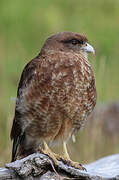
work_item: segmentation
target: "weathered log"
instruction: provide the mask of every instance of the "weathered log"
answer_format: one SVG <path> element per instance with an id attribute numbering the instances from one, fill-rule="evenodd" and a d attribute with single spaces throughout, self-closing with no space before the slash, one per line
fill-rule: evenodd
<path id="1" fill-rule="evenodd" d="M 99 179 L 106 180 L 115 180 L 119 179 L 119 154 L 117 154 L 105 157 L 94 162 L 83 166 L 88 170 L 86 171 L 76 169 L 67 163 L 60 160 L 59 163 L 58 168 L 49 157 L 43 154 L 39 153 L 35 153 L 35 154 L 30 155 L 23 159 L 7 164 L 6 163 L 6 168 L 0 168 L 0 179 L 3 180 L 9 179 L 10 180 L 18 180 L 22 179 L 27 180 L 33 179 L 38 180 L 51 180 L 49 179 L 56 180 L 77 179 L 88 180 L 86 179 L 93 180 L 101 180 Z"/>

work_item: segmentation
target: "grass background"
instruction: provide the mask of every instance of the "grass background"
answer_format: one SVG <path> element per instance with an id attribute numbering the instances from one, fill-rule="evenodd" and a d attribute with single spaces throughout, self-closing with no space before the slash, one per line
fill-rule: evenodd
<path id="1" fill-rule="evenodd" d="M 11 142 L 9 137 L 14 111 L 14 102 L 12 97 L 16 97 L 17 87 L 21 72 L 26 63 L 38 54 L 44 41 L 50 34 L 62 31 L 72 31 L 82 33 L 88 37 L 90 44 L 92 44 L 96 51 L 96 61 L 91 60 L 91 61 L 95 75 L 98 95 L 98 103 L 103 102 L 115 101 L 119 99 L 119 0 L 102 0 L 98 1 L 92 0 L 44 0 L 45 1 L 37 0 L 1 0 L 0 3 L 0 167 L 5 163 L 10 161 L 11 151 Z M 98 137 L 99 141 L 98 147 L 100 148 L 95 149 L 93 141 L 94 134 L 92 135 L 85 129 L 78 138 L 77 143 L 73 145 L 70 151 L 73 159 L 77 159 L 77 157 L 84 162 L 89 162 L 109 153 L 113 153 L 117 152 L 118 144 L 109 148 L 105 143 L 106 138 L 99 133 Z M 75 156 L 77 149 L 79 149 L 79 155 Z M 90 59 L 94 59 L 90 55 Z"/>

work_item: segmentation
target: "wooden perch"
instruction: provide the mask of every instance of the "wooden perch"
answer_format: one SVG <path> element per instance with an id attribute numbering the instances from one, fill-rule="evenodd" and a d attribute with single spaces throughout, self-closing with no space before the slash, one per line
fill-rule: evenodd
<path id="1" fill-rule="evenodd" d="M 6 163 L 6 168 L 0 168 L 0 180 L 7 180 L 5 179 L 14 180 L 21 180 L 19 179 L 30 180 L 32 179 L 37 180 L 67 180 L 65 179 L 71 180 L 75 179 L 90 180 L 111 180 L 115 179 L 115 180 L 119 179 L 119 154 L 117 154 L 105 157 L 94 162 L 90 164 L 83 166 L 87 169 L 87 173 L 86 171 L 79 170 L 74 168 L 69 165 L 65 164 L 63 161 L 59 161 L 59 163 L 58 167 L 55 166 L 51 159 L 47 156 L 43 154 L 39 153 L 35 153 L 31 155 L 30 155 L 23 159 L 7 164 Z"/>

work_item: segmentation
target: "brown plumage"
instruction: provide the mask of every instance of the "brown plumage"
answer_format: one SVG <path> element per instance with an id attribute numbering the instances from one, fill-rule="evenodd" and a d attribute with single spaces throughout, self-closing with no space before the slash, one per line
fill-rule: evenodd
<path id="1" fill-rule="evenodd" d="M 11 134 L 11 138 L 13 141 L 12 162 L 13 161 L 18 158 L 21 158 L 39 150 L 39 145 L 41 145 L 44 140 L 48 144 L 52 145 L 52 143 L 56 142 L 60 142 L 67 141 L 76 131 L 81 129 L 85 124 L 87 117 L 92 111 L 96 103 L 96 93 L 95 82 L 93 74 L 90 63 L 89 64 L 87 53 L 90 52 L 94 52 L 94 48 L 87 43 L 87 38 L 81 34 L 70 32 L 63 32 L 53 35 L 46 40 L 43 46 L 39 55 L 28 63 L 25 67 L 22 74 L 19 84 L 18 88 L 15 112 Z"/>

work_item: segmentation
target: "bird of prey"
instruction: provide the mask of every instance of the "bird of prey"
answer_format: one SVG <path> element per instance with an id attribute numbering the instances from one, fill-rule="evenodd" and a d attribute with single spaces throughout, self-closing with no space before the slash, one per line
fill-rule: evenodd
<path id="1" fill-rule="evenodd" d="M 11 133 L 11 138 L 13 141 L 12 157 L 12 161 L 22 158 L 28 155 L 38 151 L 42 149 L 44 153 L 48 154 L 52 157 L 57 159 L 57 155 L 52 152 L 48 146 L 51 146 L 55 143 L 59 142 L 63 143 L 64 151 L 64 155 L 67 160 L 70 160 L 66 146 L 68 139 L 84 126 L 87 118 L 94 108 L 96 101 L 96 92 L 95 81 L 92 69 L 89 61 L 88 60 L 88 53 L 92 52 L 93 53 L 95 52 L 93 47 L 89 44 L 87 39 L 85 36 L 78 33 L 70 32 L 60 32 L 49 37 L 45 42 L 40 52 L 37 57 L 30 61 L 25 67 L 22 73 L 20 81 L 18 87 L 15 111 L 15 113 Z"/>

